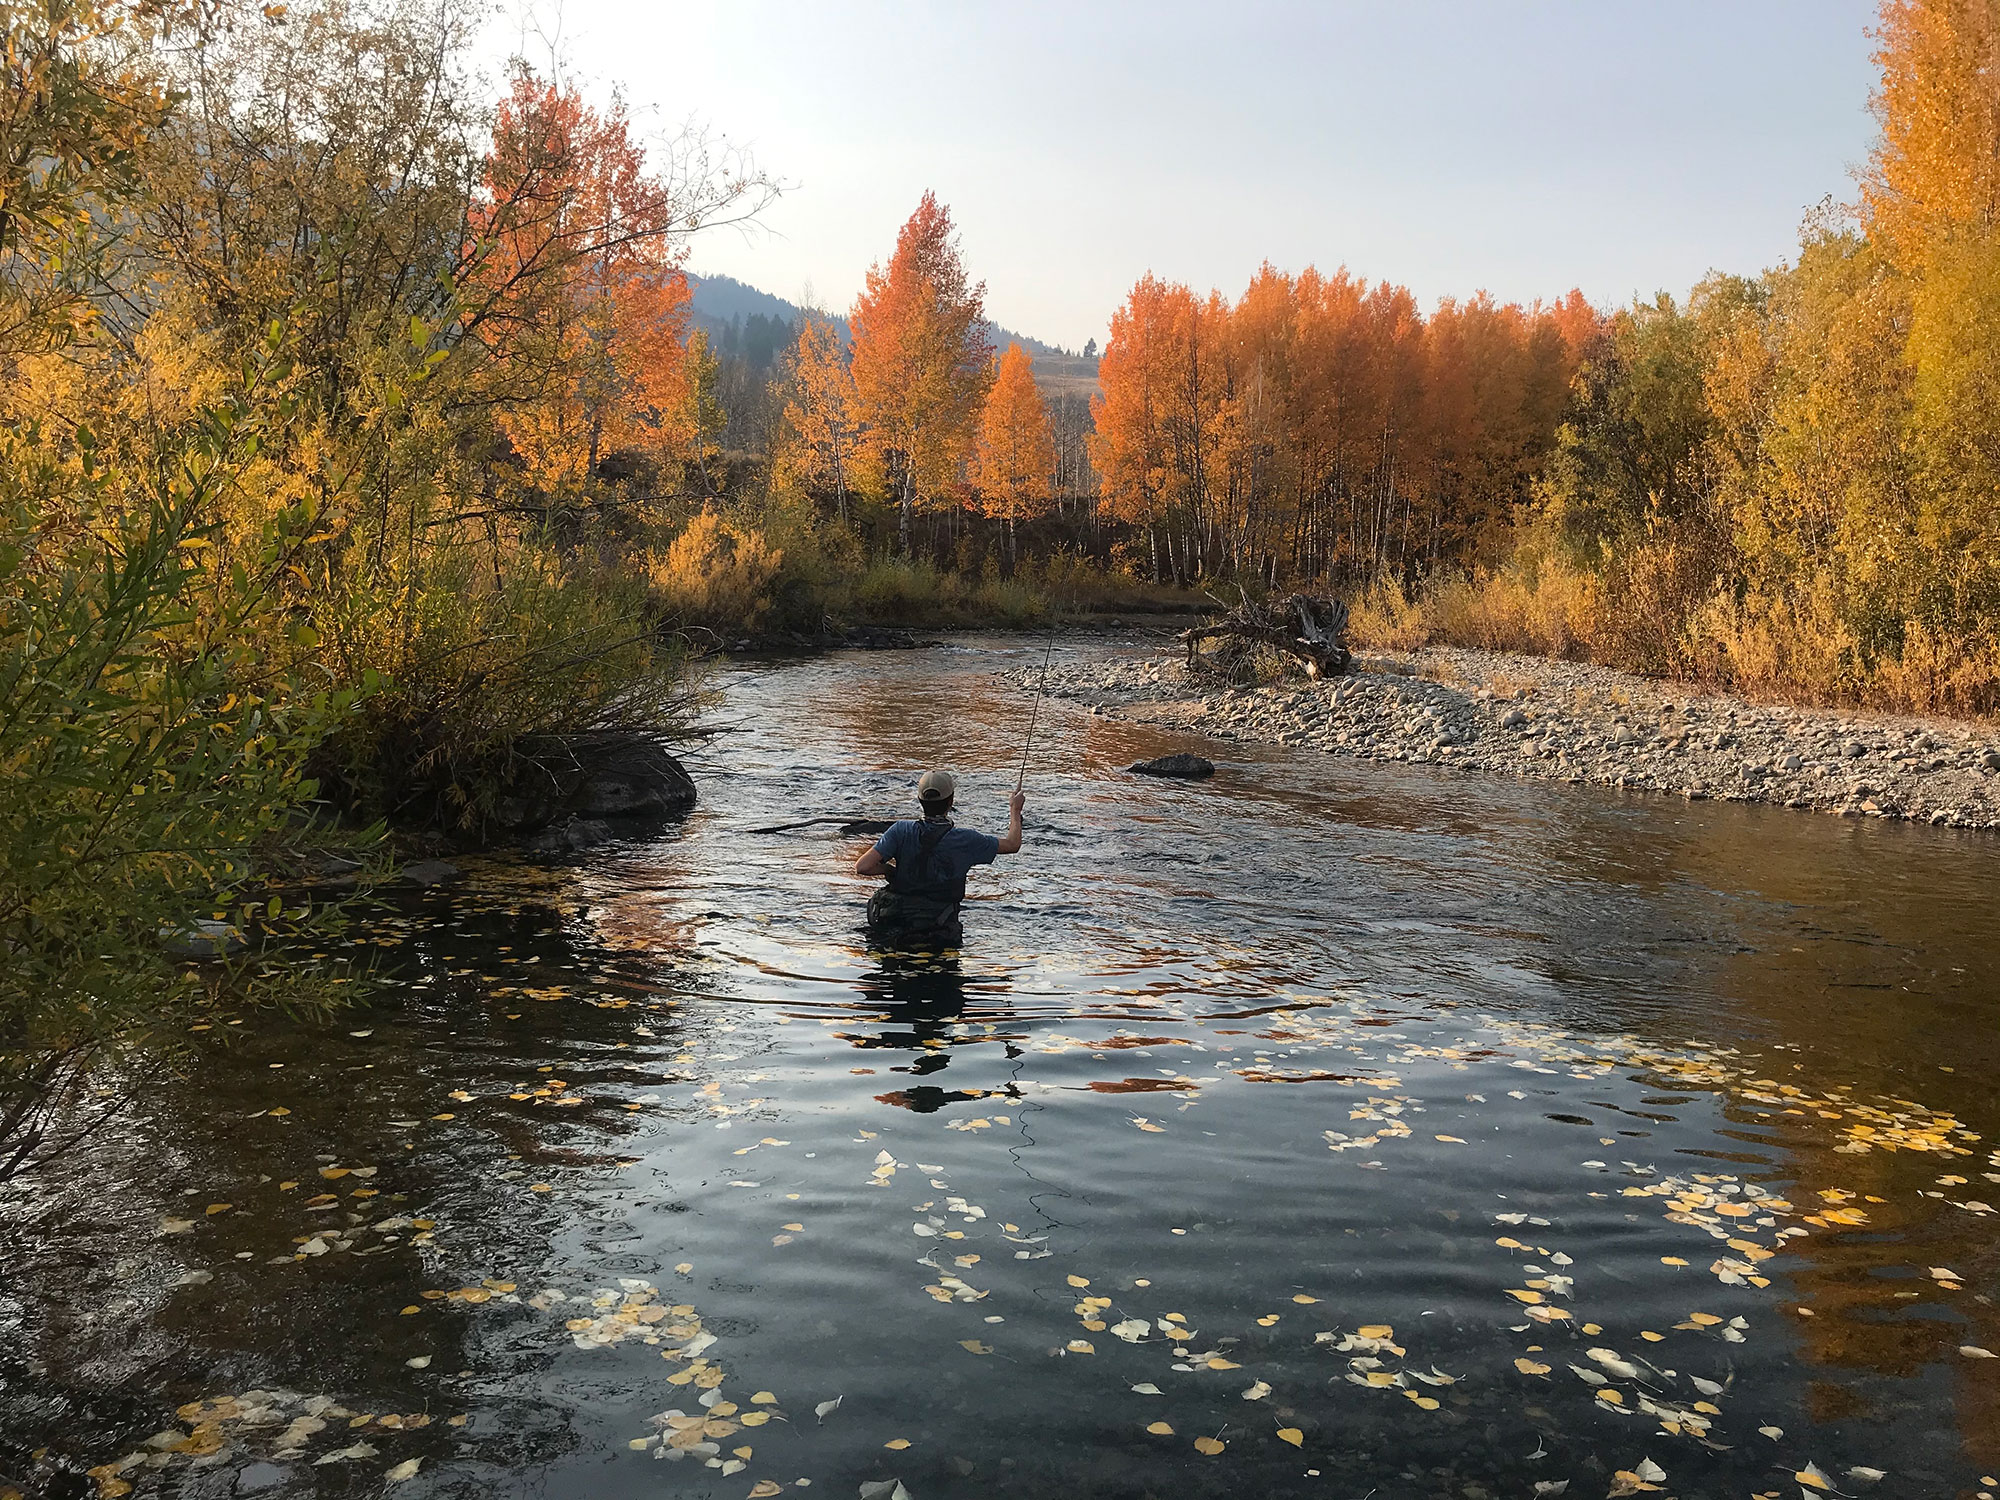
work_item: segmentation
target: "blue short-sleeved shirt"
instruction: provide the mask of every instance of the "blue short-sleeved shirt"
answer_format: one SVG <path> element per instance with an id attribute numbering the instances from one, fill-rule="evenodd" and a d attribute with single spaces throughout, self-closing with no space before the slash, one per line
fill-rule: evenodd
<path id="1" fill-rule="evenodd" d="M 921 888 L 915 887 L 913 878 L 919 851 L 919 841 L 923 823 L 918 820 L 904 820 L 894 823 L 878 840 L 874 850 L 885 860 L 895 861 L 897 869 L 896 889 L 956 899 L 962 898 L 965 878 L 971 867 L 993 863 L 999 853 L 998 838 L 955 825 L 945 833 L 929 857 L 927 883 Z"/>

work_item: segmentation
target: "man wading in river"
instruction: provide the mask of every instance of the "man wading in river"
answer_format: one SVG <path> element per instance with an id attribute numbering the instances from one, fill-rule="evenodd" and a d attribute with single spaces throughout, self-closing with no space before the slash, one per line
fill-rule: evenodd
<path id="1" fill-rule="evenodd" d="M 960 916 L 967 875 L 972 867 L 992 863 L 997 856 L 1021 850 L 1023 795 L 1018 789 L 1011 795 L 1008 830 L 1002 839 L 954 825 L 950 819 L 956 789 L 954 777 L 940 769 L 923 774 L 917 789 L 922 819 L 895 822 L 856 864 L 857 875 L 886 876 L 889 883 L 872 896 L 867 907 L 871 930 L 879 940 L 942 947 L 961 946 L 963 938 Z"/>

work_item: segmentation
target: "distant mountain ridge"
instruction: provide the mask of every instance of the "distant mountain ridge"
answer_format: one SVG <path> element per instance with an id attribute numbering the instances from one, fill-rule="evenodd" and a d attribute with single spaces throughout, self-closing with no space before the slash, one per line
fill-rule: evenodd
<path id="1" fill-rule="evenodd" d="M 692 308 L 694 324 L 716 333 L 733 323 L 756 316 L 796 323 L 805 313 L 799 305 L 724 275 L 702 276 L 691 274 L 687 278 L 692 291 Z M 1057 347 L 988 322 L 988 333 L 996 352 L 1005 350 L 1010 342 L 1019 342 L 1030 355 L 1054 358 L 1076 357 Z M 850 336 L 847 317 L 840 314 L 827 314 L 845 344 Z"/>

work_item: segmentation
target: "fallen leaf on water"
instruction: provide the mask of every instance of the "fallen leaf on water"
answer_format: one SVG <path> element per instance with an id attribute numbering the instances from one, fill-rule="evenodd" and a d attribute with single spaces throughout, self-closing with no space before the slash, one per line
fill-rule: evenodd
<path id="1" fill-rule="evenodd" d="M 315 1465 L 325 1465 L 339 1462 L 364 1459 L 375 1456 L 378 1450 L 368 1442 L 362 1441 L 343 1449 L 335 1450 L 321 1456 L 315 1461 Z"/>
<path id="2" fill-rule="evenodd" d="M 399 1463 L 388 1470 L 383 1477 L 390 1482 L 400 1482 L 414 1477 L 421 1466 L 421 1459 L 413 1458 Z"/>
<path id="3" fill-rule="evenodd" d="M 1221 1440 L 1209 1437 L 1201 1437 L 1194 1440 L 1194 1446 L 1199 1453 L 1211 1456 L 1223 1452 L 1226 1445 Z"/>
<path id="4" fill-rule="evenodd" d="M 1259 1380 L 1241 1393 L 1241 1399 L 1248 1401 L 1262 1399 L 1271 1393 L 1272 1387 L 1263 1381 Z"/>
<path id="5" fill-rule="evenodd" d="M 1757 1428 L 1759 1433 L 1771 1440 L 1776 1441 L 1783 1437 L 1783 1428 L 1768 1425 Z"/>
<path id="6" fill-rule="evenodd" d="M 1076 1339 L 1071 1341 L 1065 1346 L 1068 1352 L 1082 1354 L 1095 1354 L 1095 1347 L 1088 1340 Z"/>
<path id="7" fill-rule="evenodd" d="M 1614 1473 L 1612 1485 L 1608 1492 L 1608 1497 L 1624 1497 L 1646 1492 L 1659 1490 L 1661 1485 L 1646 1481 L 1637 1471 L 1618 1470 Z"/>
<path id="8" fill-rule="evenodd" d="M 1887 1477 L 1887 1471 L 1864 1466 L 1853 1466 L 1847 1472 L 1850 1477 L 1865 1483 L 1873 1483 Z"/>
<path id="9" fill-rule="evenodd" d="M 753 1394 L 749 1399 L 753 1404 L 766 1405 L 776 1405 L 778 1399 L 775 1394 L 767 1390 L 762 1390 Z"/>
<path id="10" fill-rule="evenodd" d="M 1070 1287 L 1083 1288 L 1090 1286 L 1090 1281 L 1086 1278 L 1072 1274 L 1065 1278 Z"/>
<path id="11" fill-rule="evenodd" d="M 1569 1486 L 1570 1481 L 1566 1480 L 1558 1481 L 1537 1481 L 1534 1486 L 1534 1493 L 1537 1497 L 1550 1496 L 1560 1496 L 1564 1494 Z"/>
<path id="12" fill-rule="evenodd" d="M 1958 1351 L 1963 1357 L 1981 1359 L 1992 1359 L 1998 1357 L 1991 1351 L 1979 1346 L 1966 1345 L 1959 1347 Z"/>
<path id="13" fill-rule="evenodd" d="M 1315 1297 L 1301 1293 L 1293 1296 L 1292 1301 L 1297 1304 L 1306 1305 L 1311 1305 L 1316 1303 L 1320 1300 Z"/>
<path id="14" fill-rule="evenodd" d="M 909 1439 L 897 1438 L 888 1441 L 883 1445 L 885 1449 L 900 1451 L 911 1447 Z"/>
<path id="15" fill-rule="evenodd" d="M 783 1493 L 783 1486 L 772 1480 L 766 1479 L 757 1482 L 748 1494 L 748 1500 L 768 1500 Z"/>
<path id="16" fill-rule="evenodd" d="M 746 1427 L 757 1427 L 765 1424 L 773 1417 L 770 1412 L 759 1410 L 743 1413 L 739 1419 L 742 1425 Z"/>
<path id="17" fill-rule="evenodd" d="M 1362 1338 L 1373 1339 L 1386 1339 L 1391 1337 L 1393 1333 L 1392 1325 L 1364 1325 L 1357 1330 L 1357 1335 Z"/>
<path id="18" fill-rule="evenodd" d="M 1522 1303 L 1531 1305 L 1543 1303 L 1545 1299 L 1541 1292 L 1527 1289 L 1507 1289 L 1507 1294 L 1515 1298 Z"/>
<path id="19" fill-rule="evenodd" d="M 1525 1357 L 1517 1357 L 1514 1362 L 1516 1369 L 1525 1375 L 1538 1376 L 1547 1376 L 1551 1371 L 1552 1366 L 1534 1361 Z"/>
<path id="20" fill-rule="evenodd" d="M 1423 1410 L 1437 1410 L 1440 1405 L 1437 1399 L 1422 1395 L 1414 1391 L 1405 1389 L 1402 1394 Z"/>
<path id="21" fill-rule="evenodd" d="M 1467 1144 L 1467 1142 L 1462 1138 L 1446 1134 L 1436 1134 L 1435 1138 L 1438 1142 L 1461 1144 Z"/>
<path id="22" fill-rule="evenodd" d="M 1136 1393 L 1151 1396 L 1158 1396 L 1163 1393 L 1155 1384 L 1148 1382 L 1133 1385 L 1130 1389 Z"/>
<path id="23" fill-rule="evenodd" d="M 1794 1478 L 1800 1484 L 1824 1491 L 1833 1491 L 1833 1486 L 1829 1478 L 1814 1464 L 1809 1462 L 1805 1467 L 1795 1473 Z"/>
<path id="24" fill-rule="evenodd" d="M 845 1397 L 837 1396 L 825 1402 L 819 1403 L 815 1408 L 816 1419 L 822 1423 L 827 1416 L 836 1411 Z"/>
<path id="25" fill-rule="evenodd" d="M 989 1355 L 994 1352 L 992 1347 L 978 1340 L 968 1339 L 958 1341 L 961 1347 L 975 1355 Z"/>
<path id="26" fill-rule="evenodd" d="M 1676 1256 L 1664 1256 L 1660 1258 L 1662 1264 L 1685 1267 L 1691 1264 L 1686 1259 Z"/>
<path id="27" fill-rule="evenodd" d="M 1301 1429 L 1288 1427 L 1278 1429 L 1276 1435 L 1280 1440 L 1296 1447 L 1303 1447 L 1303 1433 Z"/>
<path id="28" fill-rule="evenodd" d="M 1169 1423 L 1162 1421 L 1156 1421 L 1147 1425 L 1146 1431 L 1150 1434 L 1164 1436 L 1173 1435 L 1174 1430 Z"/>
<path id="29" fill-rule="evenodd" d="M 420 1370 L 427 1368 L 431 1362 L 431 1356 L 418 1356 L 405 1361 L 407 1367 Z"/>

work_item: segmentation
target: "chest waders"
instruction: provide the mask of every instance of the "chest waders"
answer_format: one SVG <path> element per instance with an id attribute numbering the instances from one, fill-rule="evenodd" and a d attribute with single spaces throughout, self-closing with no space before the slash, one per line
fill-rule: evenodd
<path id="1" fill-rule="evenodd" d="M 933 879 L 930 864 L 940 843 L 953 825 L 947 821 L 924 821 L 919 828 L 917 852 L 908 860 L 898 859 L 889 884 L 875 892 L 868 903 L 867 914 L 872 935 L 886 943 L 938 947 L 958 947 L 964 939 L 959 910 L 964 897 L 964 879 Z"/>

